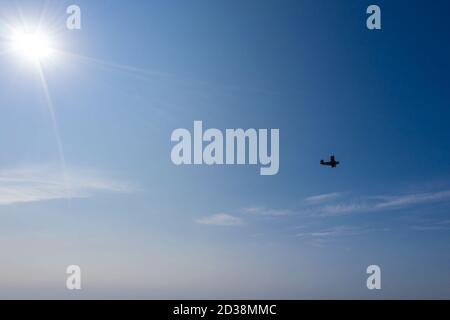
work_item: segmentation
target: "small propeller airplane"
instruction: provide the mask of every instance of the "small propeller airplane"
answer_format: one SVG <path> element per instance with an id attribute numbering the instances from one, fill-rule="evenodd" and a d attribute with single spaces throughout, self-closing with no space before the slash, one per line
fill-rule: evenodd
<path id="1" fill-rule="evenodd" d="M 320 164 L 324 166 L 331 166 L 332 168 L 336 168 L 340 163 L 340 162 L 335 160 L 335 156 L 331 156 L 330 161 L 328 162 L 326 162 L 323 160 L 320 161 Z"/>

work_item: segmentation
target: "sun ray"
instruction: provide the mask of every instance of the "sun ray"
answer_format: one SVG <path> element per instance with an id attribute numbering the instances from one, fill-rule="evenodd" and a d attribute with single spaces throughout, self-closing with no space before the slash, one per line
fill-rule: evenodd
<path id="1" fill-rule="evenodd" d="M 47 0 L 45 0 L 43 6 L 43 8 L 40 13 L 39 20 L 37 26 L 37 30 L 39 31 L 41 29 L 43 22 L 48 10 L 49 6 L 49 1 Z"/>
<path id="2" fill-rule="evenodd" d="M 54 49 L 57 54 L 65 55 L 67 57 L 77 59 L 84 62 L 96 64 L 102 66 L 109 68 L 114 71 L 115 70 L 121 71 L 129 74 L 130 75 L 139 75 L 142 77 L 174 77 L 174 75 L 167 73 L 154 71 L 146 69 L 120 64 L 86 56 L 72 53 L 67 51 L 60 50 Z"/>
<path id="3" fill-rule="evenodd" d="M 66 199 L 70 200 L 70 187 L 67 175 L 66 164 L 63 145 L 60 133 L 56 115 L 54 108 L 53 101 L 51 97 L 47 82 L 41 63 L 36 60 L 36 64 L 46 101 L 47 108 L 51 117 L 52 125 L 57 145 L 60 164 L 63 176 Z"/>

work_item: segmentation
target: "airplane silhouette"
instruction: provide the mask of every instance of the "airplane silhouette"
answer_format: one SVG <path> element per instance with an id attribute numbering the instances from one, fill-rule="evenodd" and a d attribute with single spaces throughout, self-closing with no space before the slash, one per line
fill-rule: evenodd
<path id="1" fill-rule="evenodd" d="M 320 161 L 320 164 L 326 166 L 331 166 L 332 168 L 336 168 L 340 163 L 340 162 L 335 160 L 335 156 L 331 156 L 331 158 L 329 162 L 326 162 L 323 160 Z"/>

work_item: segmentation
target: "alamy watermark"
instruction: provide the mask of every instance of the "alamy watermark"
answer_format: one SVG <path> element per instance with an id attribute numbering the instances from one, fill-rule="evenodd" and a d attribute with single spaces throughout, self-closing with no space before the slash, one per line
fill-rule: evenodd
<path id="1" fill-rule="evenodd" d="M 69 290 L 81 290 L 81 268 L 77 265 L 71 265 L 67 267 L 66 272 L 68 276 L 66 280 L 66 288 Z"/>
<path id="2" fill-rule="evenodd" d="M 366 13 L 371 15 L 366 19 L 366 25 L 369 30 L 381 30 L 381 10 L 379 6 L 377 5 L 371 5 L 367 8 Z"/>
<path id="3" fill-rule="evenodd" d="M 66 12 L 69 15 L 66 21 L 66 26 L 68 30 L 80 30 L 81 28 L 81 8 L 77 5 L 71 5 L 67 7 Z"/>
<path id="4" fill-rule="evenodd" d="M 193 134 L 187 129 L 182 128 L 174 130 L 171 136 L 171 141 L 178 143 L 172 148 L 171 157 L 172 162 L 176 165 L 200 165 L 204 164 L 209 165 L 260 165 L 260 175 L 276 175 L 279 171 L 279 129 L 226 129 L 224 135 L 220 129 L 213 128 L 203 131 L 203 125 L 202 121 L 194 121 Z"/>
<path id="5" fill-rule="evenodd" d="M 371 290 L 381 290 L 381 268 L 377 265 L 371 265 L 367 267 L 366 273 L 371 275 L 367 278 L 366 284 L 368 289 Z"/>

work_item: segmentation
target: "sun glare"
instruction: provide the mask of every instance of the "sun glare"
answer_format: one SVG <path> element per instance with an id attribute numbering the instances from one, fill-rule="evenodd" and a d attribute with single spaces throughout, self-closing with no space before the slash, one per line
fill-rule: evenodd
<path id="1" fill-rule="evenodd" d="M 27 58 L 34 61 L 41 61 L 41 60 L 49 57 L 52 53 L 51 44 L 48 36 L 42 33 L 30 33 L 18 31 L 15 31 L 11 37 L 12 49 Z"/>

